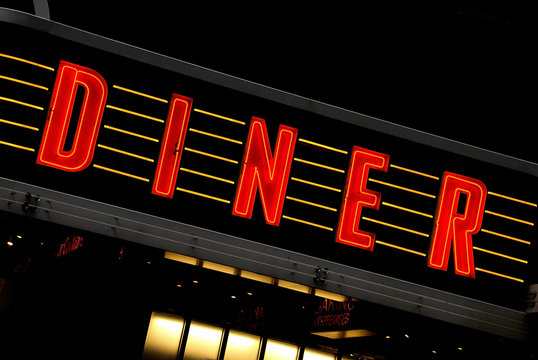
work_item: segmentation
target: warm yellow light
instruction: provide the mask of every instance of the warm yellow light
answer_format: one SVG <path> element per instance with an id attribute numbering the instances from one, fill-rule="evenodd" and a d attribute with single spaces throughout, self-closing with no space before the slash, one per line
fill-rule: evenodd
<path id="1" fill-rule="evenodd" d="M 6 54 L 0 53 L 0 57 L 8 58 L 9 59 L 14 60 L 25 63 L 42 68 L 47 70 L 54 71 L 55 71 L 55 69 L 51 67 L 37 63 L 32 61 L 17 57 Z"/>
<path id="2" fill-rule="evenodd" d="M 291 344 L 269 339 L 267 343 L 264 356 L 264 360 L 296 360 L 299 354 L 299 350 L 298 346 Z"/>
<path id="3" fill-rule="evenodd" d="M 307 286 L 303 285 L 297 283 L 279 279 L 278 282 L 278 286 L 299 292 L 304 293 L 310 294 L 311 290 L 311 288 Z"/>
<path id="4" fill-rule="evenodd" d="M 200 176 L 204 177 L 223 182 L 231 184 L 232 184 L 236 183 L 234 181 L 219 177 L 205 173 L 189 169 L 182 167 L 180 167 L 180 171 L 182 171 L 194 174 Z"/>
<path id="5" fill-rule="evenodd" d="M 206 194 L 183 188 L 177 187 L 176 190 L 188 193 L 194 195 L 217 201 L 230 204 L 230 201 L 225 199 L 220 198 Z"/>
<path id="6" fill-rule="evenodd" d="M 184 150 L 208 157 L 214 158 L 215 159 L 220 160 L 231 163 L 236 164 L 238 164 L 238 161 L 220 156 L 195 149 L 189 148 L 190 147 L 185 147 Z"/>
<path id="7" fill-rule="evenodd" d="M 421 172 L 407 168 L 400 166 L 392 164 L 389 165 L 389 166 L 396 169 L 408 172 L 425 177 L 437 180 L 439 180 L 439 177 L 431 175 Z"/>
<path id="8" fill-rule="evenodd" d="M 226 347 L 224 358 L 224 360 L 257 360 L 260 350 L 261 338 L 257 336 L 240 332 L 234 330 L 230 330 Z"/>
<path id="9" fill-rule="evenodd" d="M 334 231 L 334 229 L 333 228 L 322 225 L 304 220 L 284 215 L 282 215 L 282 218 L 285 219 L 297 222 L 315 227 L 330 231 Z"/>
<path id="10" fill-rule="evenodd" d="M 528 264 L 528 261 L 514 257 L 510 256 L 500 253 L 485 249 L 479 247 L 473 246 L 473 249 L 476 250 L 483 252 L 501 257 L 508 259 L 526 264 Z"/>
<path id="11" fill-rule="evenodd" d="M 143 118 L 161 123 L 164 123 L 164 120 L 147 115 L 136 112 L 122 108 L 110 105 L 106 105 L 106 108 L 114 110 L 132 115 Z"/>
<path id="12" fill-rule="evenodd" d="M 315 162 L 310 161 L 298 158 L 294 158 L 293 160 L 298 162 L 314 166 L 325 169 L 340 173 L 345 173 L 345 171 L 341 169 L 336 168 L 322 164 Z"/>
<path id="13" fill-rule="evenodd" d="M 433 215 L 432 215 L 414 210 L 404 207 L 393 204 L 392 203 L 382 202 L 382 205 L 398 209 L 404 211 L 412 213 L 418 215 L 430 218 L 433 218 Z"/>
<path id="14" fill-rule="evenodd" d="M 0 79 L 2 79 L 14 82 L 25 85 L 37 88 L 43 90 L 48 91 L 48 88 L 44 86 L 39 85 L 29 82 L 18 79 L 0 75 Z"/>
<path id="15" fill-rule="evenodd" d="M 496 232 L 485 229 L 481 229 L 481 233 L 482 232 L 500 237 L 514 241 L 518 242 L 528 245 L 532 244 L 528 241 L 524 240 L 514 237 Z"/>
<path id="16" fill-rule="evenodd" d="M 193 265 L 197 265 L 198 263 L 198 259 L 188 256 L 180 254 L 167 251 L 166 250 L 164 257 L 167 259 L 180 262 L 187 264 Z"/>
<path id="17" fill-rule="evenodd" d="M 363 329 L 356 329 L 354 330 L 331 331 L 318 332 L 314 332 L 311 334 L 332 339 L 359 338 L 360 337 L 374 336 L 376 333 L 369 330 Z M 388 335 L 386 338 L 389 339 Z"/>
<path id="18" fill-rule="evenodd" d="M 411 253 L 425 257 L 426 257 L 426 254 L 424 253 L 413 250 L 399 246 L 381 241 L 377 240 L 376 239 L 375 243 L 378 244 L 396 249 Z"/>
<path id="19" fill-rule="evenodd" d="M 517 218 L 509 216 L 495 212 L 491 211 L 485 210 L 485 213 L 513 221 L 521 223 L 532 226 L 534 226 L 534 223 Z"/>
<path id="20" fill-rule="evenodd" d="M 19 145 L 3 141 L 0 140 L 0 144 L 16 148 L 23 150 L 29 151 L 31 152 L 35 152 L 35 149 Z"/>
<path id="21" fill-rule="evenodd" d="M 98 144 L 98 147 L 101 148 L 118 153 L 132 157 L 150 162 L 154 162 L 154 159 L 149 158 L 132 153 L 115 148 L 108 146 L 100 144 Z"/>
<path id="22" fill-rule="evenodd" d="M 143 135 L 129 131 L 114 127 L 108 125 L 104 125 L 104 128 L 110 130 L 111 130 L 136 137 L 154 142 L 159 142 L 159 140 L 154 138 L 153 138 Z"/>
<path id="23" fill-rule="evenodd" d="M 31 126 L 7 120 L 1 119 L 0 118 L 0 122 L 11 125 L 24 128 L 35 131 L 39 131 L 39 128 Z"/>
<path id="24" fill-rule="evenodd" d="M 222 341 L 223 329 L 221 328 L 192 321 L 190 326 L 187 340 L 185 348 L 184 360 L 217 360 Z"/>
<path id="25" fill-rule="evenodd" d="M 308 201 L 293 197 L 289 196 L 286 196 L 286 199 L 302 203 L 308 205 L 316 207 L 327 210 L 336 212 L 337 210 L 338 209 L 334 208 L 323 205 Z"/>
<path id="26" fill-rule="evenodd" d="M 144 347 L 143 359 L 176 359 L 179 346 L 182 336 L 184 324 L 184 320 L 182 318 L 170 315 L 157 313 L 152 313 Z"/>
<path id="27" fill-rule="evenodd" d="M 534 207 L 538 207 L 538 204 L 522 200 L 512 197 L 508 196 L 493 192 L 489 192 L 488 190 L 488 195 L 496 196 L 499 197 L 512 201 L 527 205 Z"/>
<path id="28" fill-rule="evenodd" d="M 517 282 L 524 283 L 524 280 L 519 278 L 514 277 L 503 274 L 489 270 L 488 270 L 481 268 L 475 267 L 475 270 L 490 274 L 496 276 L 515 281 Z"/>
<path id="29" fill-rule="evenodd" d="M 370 178 L 369 181 L 376 183 L 394 188 L 412 193 L 423 196 L 436 199 L 436 196 L 419 191 L 412 189 L 393 184 L 386 182 Z"/>
<path id="30" fill-rule="evenodd" d="M 299 182 L 313 186 L 336 192 L 341 192 L 341 189 L 336 188 L 313 182 L 298 178 L 294 177 L 291 177 L 291 180 L 294 181 Z"/>
<path id="31" fill-rule="evenodd" d="M 336 359 L 336 355 L 316 350 L 307 348 L 304 351 L 303 360 L 334 360 Z"/>
<path id="32" fill-rule="evenodd" d="M 93 164 L 94 167 L 98 169 L 103 170 L 114 173 L 120 175 L 128 177 L 146 182 L 149 182 L 150 180 L 146 178 L 145 178 L 135 175 L 121 171 L 110 168 L 95 164 Z"/>
<path id="33" fill-rule="evenodd" d="M 376 223 L 385 226 L 393 228 L 411 233 L 425 237 L 429 237 L 431 235 L 417 231 L 407 228 L 396 225 L 395 225 L 381 221 L 366 217 L 364 217 L 361 219 L 368 221 Z"/>
<path id="34" fill-rule="evenodd" d="M 39 110 L 43 111 L 45 109 L 42 107 L 38 106 L 24 102 L 17 100 L 5 97 L 0 96 L 0 100 L 13 103 L 24 106 Z"/>
<path id="35" fill-rule="evenodd" d="M 237 120 L 227 117 L 219 115 L 206 111 L 195 108 L 194 111 L 200 113 L 214 117 L 238 124 L 245 125 L 245 122 Z"/>
<path id="36" fill-rule="evenodd" d="M 202 267 L 208 269 L 228 274 L 233 275 L 235 275 L 237 271 L 235 268 L 228 266 L 212 262 L 206 261 L 204 259 Z"/>
<path id="37" fill-rule="evenodd" d="M 248 271 L 244 270 L 241 270 L 241 277 L 252 280 L 268 284 L 272 284 L 275 280 L 271 277 L 263 275 Z"/>
<path id="38" fill-rule="evenodd" d="M 122 87 L 117 85 L 113 85 L 113 88 L 123 91 L 131 93 L 137 95 L 142 96 L 147 98 L 165 103 L 168 103 L 168 101 L 164 99 L 163 99 L 150 95 L 140 92 Z"/>
<path id="39" fill-rule="evenodd" d="M 326 291 L 321 289 L 315 289 L 314 291 L 314 295 L 320 297 L 329 299 L 340 302 L 343 302 L 347 300 L 347 297 L 343 295 Z"/>
<path id="40" fill-rule="evenodd" d="M 189 128 L 189 131 L 197 133 L 203 135 L 215 138 L 226 141 L 241 145 L 242 143 L 242 141 L 237 140 L 219 135 L 211 133 L 205 131 L 199 130 L 193 128 Z"/>
<path id="41" fill-rule="evenodd" d="M 299 137 L 298 141 L 301 142 L 315 146 L 325 149 L 340 153 L 344 154 L 348 154 L 348 152 L 343 150 L 332 147 L 308 140 L 300 138 Z"/>

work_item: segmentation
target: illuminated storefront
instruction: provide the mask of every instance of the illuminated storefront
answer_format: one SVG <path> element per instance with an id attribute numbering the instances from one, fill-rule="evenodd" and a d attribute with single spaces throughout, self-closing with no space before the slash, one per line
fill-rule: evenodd
<path id="1" fill-rule="evenodd" d="M 0 150 L 2 154 L 0 197 L 6 231 L 2 255 L 16 262 L 3 269 L 2 290 L 21 271 L 23 291 L 32 291 L 31 280 L 49 272 L 53 279 L 69 272 L 58 286 L 73 286 L 79 299 L 58 307 L 59 296 L 51 296 L 50 305 L 81 336 L 62 330 L 68 340 L 61 344 L 73 349 L 103 343 L 117 351 L 152 358 L 220 359 L 375 359 L 409 356 L 417 358 L 463 358 L 485 353 L 529 355 L 531 351 L 532 323 L 525 312 L 529 286 L 536 281 L 536 165 L 430 135 L 260 86 L 20 13 L 2 9 L 2 32 L 17 32 L 17 37 L 4 39 L 0 51 Z M 90 312 L 105 328 L 102 336 L 69 315 L 94 307 Z M 36 310 L 10 304 L 5 294 L 5 313 L 35 314 L 42 324 L 53 321 Z M 23 252 L 10 257 L 25 242 L 32 245 L 33 257 Z M 83 283 L 95 276 L 99 274 L 91 292 Z M 14 317 L 7 322 L 25 330 Z M 27 299 L 20 303 L 32 308 L 35 304 Z M 481 347 L 500 338 L 497 346 Z M 16 335 L 3 328 L 10 340 Z M 124 308 L 119 322 L 113 319 Z"/>

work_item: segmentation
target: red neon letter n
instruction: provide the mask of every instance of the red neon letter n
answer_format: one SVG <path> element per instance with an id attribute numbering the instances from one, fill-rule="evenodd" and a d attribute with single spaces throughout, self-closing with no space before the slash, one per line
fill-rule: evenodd
<path id="1" fill-rule="evenodd" d="M 364 231 L 359 229 L 359 224 L 362 207 L 372 208 L 378 210 L 380 202 L 381 194 L 367 189 L 366 188 L 370 168 L 386 172 L 389 160 L 389 155 L 354 146 L 353 152 L 349 168 L 345 194 L 340 217 L 336 238 L 336 242 L 372 251 L 374 246 L 375 238 L 375 234 Z"/>
<path id="2" fill-rule="evenodd" d="M 251 218 L 256 192 L 259 187 L 265 218 L 267 224 L 278 226 L 279 224 L 293 156 L 297 134 L 297 129 L 286 126 L 280 124 L 274 155 L 272 156 L 265 121 L 262 119 L 253 117 L 252 119 L 239 182 L 235 198 L 232 214 L 240 217 Z"/>
<path id="3" fill-rule="evenodd" d="M 98 73 L 91 69 L 67 62 L 61 60 L 53 91 L 51 103 L 47 121 L 44 129 L 44 133 L 36 163 L 68 171 L 74 172 L 83 170 L 91 163 L 93 156 L 98 133 L 107 96 L 107 86 L 105 81 Z M 70 149 L 66 151 L 66 140 L 77 91 L 82 86 L 85 91 L 82 105 L 73 142 Z"/>
<path id="4" fill-rule="evenodd" d="M 453 246 L 455 273 L 464 276 L 474 278 L 475 274 L 472 241 L 472 235 L 478 232 L 481 226 L 487 193 L 485 185 L 479 180 L 452 173 L 445 172 L 441 189 L 439 202 L 436 217 L 435 227 L 429 253 L 428 266 L 434 268 L 446 271 L 448 264 L 451 246 Z M 464 213 L 457 212 L 461 194 L 467 195 Z"/>

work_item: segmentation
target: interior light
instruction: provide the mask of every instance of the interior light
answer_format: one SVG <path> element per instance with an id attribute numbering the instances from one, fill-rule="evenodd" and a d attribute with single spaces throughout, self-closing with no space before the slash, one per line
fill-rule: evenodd
<path id="1" fill-rule="evenodd" d="M 407 334 L 404 334 L 405 338 L 409 339 L 411 337 Z"/>
<path id="2" fill-rule="evenodd" d="M 223 330 L 222 328 L 204 324 L 192 321 L 190 327 L 185 349 L 184 359 L 199 359 L 216 360 L 218 357 L 222 341 Z"/>
<path id="3" fill-rule="evenodd" d="M 267 343 L 264 356 L 264 360 L 296 360 L 299 354 L 299 350 L 298 346 L 274 340 L 268 339 Z"/>
<path id="4" fill-rule="evenodd" d="M 333 360 L 337 357 L 333 354 L 323 352 L 316 350 L 306 348 L 304 352 L 303 359 L 304 360 Z"/>
<path id="5" fill-rule="evenodd" d="M 175 316 L 165 314 L 153 313 L 152 314 L 146 338 L 144 349 L 143 359 L 175 359 L 182 336 L 184 323 L 183 319 Z"/>
<path id="6" fill-rule="evenodd" d="M 7 243 L 8 246 L 11 247 L 15 244 L 10 240 L 8 240 Z"/>
<path id="7" fill-rule="evenodd" d="M 261 338 L 258 336 L 244 333 L 233 330 L 230 331 L 225 351 L 224 360 L 254 360 L 258 359 L 260 345 L 261 343 Z"/>
<path id="8" fill-rule="evenodd" d="M 17 235 L 15 236 L 19 239 L 22 239 L 22 236 L 21 235 Z"/>

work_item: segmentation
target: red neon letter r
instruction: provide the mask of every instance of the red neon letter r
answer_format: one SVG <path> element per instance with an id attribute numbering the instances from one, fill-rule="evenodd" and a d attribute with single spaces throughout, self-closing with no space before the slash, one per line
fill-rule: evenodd
<path id="1" fill-rule="evenodd" d="M 53 92 L 49 113 L 36 163 L 68 171 L 74 172 L 83 170 L 91 163 L 93 156 L 98 133 L 107 96 L 107 86 L 105 81 L 98 73 L 91 69 L 67 62 L 61 60 Z M 80 86 L 84 88 L 85 92 L 75 135 L 71 148 L 65 151 L 65 143 L 77 92 Z"/>
<path id="2" fill-rule="evenodd" d="M 481 226 L 487 193 L 486 186 L 479 180 L 452 173 L 445 172 L 441 189 L 439 202 L 436 217 L 435 227 L 429 253 L 428 266 L 434 268 L 446 271 L 448 263 L 451 245 L 453 246 L 455 273 L 467 277 L 475 278 L 474 260 L 473 256 L 472 235 L 478 232 Z M 457 212 L 461 194 L 466 194 L 466 205 L 463 213 Z"/>
<path id="3" fill-rule="evenodd" d="M 297 129 L 286 126 L 280 124 L 274 156 L 272 156 L 265 123 L 263 119 L 253 117 L 252 119 L 239 182 L 235 198 L 232 214 L 240 217 L 251 218 L 256 191 L 259 187 L 266 223 L 272 225 L 279 226 L 280 219 L 297 135 Z"/>
<path id="4" fill-rule="evenodd" d="M 366 189 L 368 174 L 370 168 L 387 172 L 389 159 L 389 155 L 354 146 L 353 153 L 349 168 L 345 194 L 336 238 L 336 242 L 372 251 L 374 246 L 375 238 L 375 234 L 359 230 L 359 224 L 362 207 L 372 208 L 378 210 L 380 202 L 381 194 L 370 190 Z"/>

